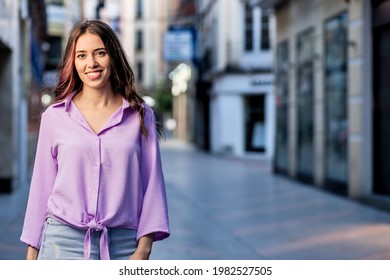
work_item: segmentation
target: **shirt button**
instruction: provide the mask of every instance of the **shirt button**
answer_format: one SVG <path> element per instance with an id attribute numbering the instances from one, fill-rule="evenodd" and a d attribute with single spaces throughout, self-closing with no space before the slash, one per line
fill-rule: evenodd
<path id="1" fill-rule="evenodd" d="M 96 137 L 95 140 L 98 141 L 99 139 L 99 137 Z"/>
<path id="2" fill-rule="evenodd" d="M 99 163 L 95 161 L 94 163 L 96 167 L 97 165 L 98 167 Z"/>
<path id="3" fill-rule="evenodd" d="M 92 193 L 95 194 L 98 192 L 95 190 L 93 190 Z"/>

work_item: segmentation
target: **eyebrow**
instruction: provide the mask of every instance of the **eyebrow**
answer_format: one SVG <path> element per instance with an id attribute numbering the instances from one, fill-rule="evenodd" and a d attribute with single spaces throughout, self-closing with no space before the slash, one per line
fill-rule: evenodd
<path id="1" fill-rule="evenodd" d="M 102 47 L 103 48 L 98 48 L 92 51 L 94 52 L 102 50 L 106 50 L 106 48 Z M 84 52 L 88 52 L 84 50 L 79 50 L 77 51 L 75 52 L 77 53 Z"/>

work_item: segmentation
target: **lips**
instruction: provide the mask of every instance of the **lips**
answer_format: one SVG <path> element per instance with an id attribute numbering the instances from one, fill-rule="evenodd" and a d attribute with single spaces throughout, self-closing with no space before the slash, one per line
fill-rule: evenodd
<path id="1" fill-rule="evenodd" d="M 99 78 L 101 76 L 102 72 L 103 71 L 94 71 L 86 73 L 86 75 L 89 79 L 93 80 Z"/>

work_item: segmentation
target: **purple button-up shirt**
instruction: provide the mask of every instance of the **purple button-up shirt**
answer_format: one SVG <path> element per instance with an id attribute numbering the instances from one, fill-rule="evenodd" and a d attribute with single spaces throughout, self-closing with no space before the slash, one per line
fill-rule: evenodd
<path id="1" fill-rule="evenodd" d="M 169 233 L 167 202 L 154 114 L 151 108 L 146 105 L 145 124 L 150 135 L 146 139 L 141 133 L 139 118 L 139 113 L 130 107 L 127 101 L 123 98 L 123 104 L 111 117 L 97 135 L 90 127 L 81 113 L 72 101 L 73 93 L 68 98 L 47 108 L 42 115 L 34 167 L 21 241 L 39 249 L 44 223 L 47 217 L 52 217 L 75 228 L 87 230 L 84 245 L 84 256 L 89 259 L 90 249 L 90 235 L 92 230 L 102 231 L 100 243 L 102 254 L 101 258 L 109 258 L 107 240 L 107 227 L 137 229 L 137 239 L 153 232 L 155 241 L 167 238 Z"/>

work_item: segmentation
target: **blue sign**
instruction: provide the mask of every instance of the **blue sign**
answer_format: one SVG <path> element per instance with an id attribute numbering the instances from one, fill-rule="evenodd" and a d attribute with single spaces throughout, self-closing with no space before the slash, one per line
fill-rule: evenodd
<path id="1" fill-rule="evenodd" d="M 177 29 L 173 30 L 169 30 L 165 33 L 164 38 L 164 57 L 166 61 L 170 61 L 174 62 L 181 61 L 191 61 L 194 57 L 194 43 L 193 32 L 188 29 Z"/>

